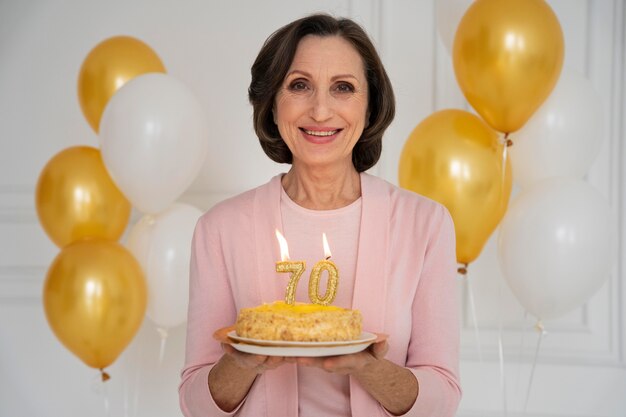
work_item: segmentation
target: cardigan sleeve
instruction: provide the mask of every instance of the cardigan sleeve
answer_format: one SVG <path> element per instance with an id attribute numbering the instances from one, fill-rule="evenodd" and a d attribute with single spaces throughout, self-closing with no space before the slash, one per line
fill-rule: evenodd
<path id="1" fill-rule="evenodd" d="M 406 366 L 415 376 L 418 382 L 418 397 L 406 416 L 417 417 L 453 417 L 461 398 L 461 391 L 459 379 L 459 354 L 460 336 L 457 287 L 456 282 L 456 248 L 454 226 L 452 219 L 446 208 L 440 205 L 434 219 L 412 308 L 412 334 L 407 354 Z"/>
<path id="2" fill-rule="evenodd" d="M 236 311 L 228 278 L 221 246 L 217 222 L 211 222 L 209 215 L 205 214 L 196 225 L 192 245 L 190 267 L 189 302 L 187 328 L 186 357 L 179 387 L 180 408 L 186 417 L 213 417 L 234 415 L 242 404 L 230 413 L 222 411 L 213 400 L 208 387 L 208 376 L 211 369 L 223 354 L 220 344 L 211 337 L 215 330 L 232 324 Z"/>

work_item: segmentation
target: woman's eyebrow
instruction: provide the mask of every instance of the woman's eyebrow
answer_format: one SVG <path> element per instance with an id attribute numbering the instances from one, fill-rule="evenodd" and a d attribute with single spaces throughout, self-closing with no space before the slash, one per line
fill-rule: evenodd
<path id="1" fill-rule="evenodd" d="M 359 79 L 355 76 L 349 73 L 344 73 L 346 74 L 340 74 L 336 75 L 331 78 L 331 81 L 336 81 L 334 80 L 341 79 L 350 78 L 355 80 L 358 81 Z M 311 74 L 305 71 L 296 69 L 291 71 L 287 74 L 285 78 L 295 74 L 299 74 L 304 76 L 308 78 L 312 78 Z"/>
<path id="2" fill-rule="evenodd" d="M 344 79 L 349 78 L 359 81 L 359 79 L 355 76 L 349 73 L 345 73 L 347 74 L 340 74 L 336 75 L 331 78 L 331 81 L 334 81 L 338 79 Z"/>
<path id="3" fill-rule="evenodd" d="M 311 74 L 305 71 L 299 70 L 295 69 L 297 70 L 293 70 L 286 74 L 285 78 L 295 74 L 299 74 L 304 76 L 308 78 L 312 78 Z"/>

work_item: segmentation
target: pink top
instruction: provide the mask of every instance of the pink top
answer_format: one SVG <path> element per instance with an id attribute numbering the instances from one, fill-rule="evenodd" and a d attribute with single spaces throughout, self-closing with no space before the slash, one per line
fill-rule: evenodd
<path id="1" fill-rule="evenodd" d="M 308 276 L 315 263 L 324 258 L 322 231 L 327 235 L 333 260 L 339 270 L 339 283 L 336 297 L 332 304 L 340 307 L 351 308 L 354 287 L 362 204 L 360 198 L 348 206 L 334 210 L 310 210 L 302 207 L 293 202 L 281 187 L 281 211 L 283 226 L 283 234 L 288 242 L 291 259 L 305 260 L 307 268 L 300 281 L 296 293 L 296 301 L 310 302 L 308 292 Z M 350 416 L 350 389 L 348 376 L 330 373 L 315 367 L 298 366 L 297 370 L 298 386 L 298 417 Z M 325 292 L 324 279 L 322 278 L 319 291 L 322 296 Z"/>
<path id="2" fill-rule="evenodd" d="M 367 174 L 361 174 L 361 215 L 352 303 L 363 315 L 365 330 L 389 334 L 389 348 L 387 359 L 410 370 L 418 380 L 420 394 L 406 416 L 433 417 L 453 417 L 461 395 L 458 377 L 459 332 L 455 276 L 456 272 L 454 228 L 447 210 L 438 203 L 399 188 Z M 298 415 L 298 369 L 296 365 L 286 364 L 257 378 L 243 403 L 233 413 L 225 413 L 216 406 L 208 389 L 208 373 L 222 354 L 221 346 L 212 337 L 213 330 L 234 324 L 238 309 L 284 298 L 285 277 L 275 272 L 275 263 L 280 257 L 273 229 L 283 230 L 280 175 L 267 184 L 216 205 L 199 220 L 193 240 L 191 269 L 186 361 L 179 390 L 182 411 L 186 417 L 213 416 L 290 417 Z M 355 380 L 349 378 L 350 413 L 355 416 L 386 416 L 390 415 Z M 322 403 L 311 402 L 307 409 L 313 415 L 326 416 Z"/>

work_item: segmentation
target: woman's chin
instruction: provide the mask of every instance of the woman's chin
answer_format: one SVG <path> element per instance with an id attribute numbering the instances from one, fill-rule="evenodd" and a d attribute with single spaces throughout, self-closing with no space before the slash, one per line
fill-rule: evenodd
<path id="1" fill-rule="evenodd" d="M 293 165 L 297 169 L 312 170 L 318 172 L 322 170 L 329 169 L 337 170 L 339 167 L 345 166 L 349 168 L 353 168 L 351 156 L 349 158 L 339 157 L 336 155 L 319 153 L 315 155 L 307 155 L 303 158 L 295 158 Z"/>

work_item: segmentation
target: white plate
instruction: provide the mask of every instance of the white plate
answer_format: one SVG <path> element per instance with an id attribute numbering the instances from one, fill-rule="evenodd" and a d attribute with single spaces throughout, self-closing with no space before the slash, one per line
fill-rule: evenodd
<path id="1" fill-rule="evenodd" d="M 231 343 L 234 348 L 242 352 L 269 356 L 316 357 L 342 355 L 360 352 L 365 349 L 375 341 L 378 336 L 371 333 L 363 332 L 358 339 L 350 341 L 324 342 L 301 342 L 273 341 L 244 338 L 237 336 L 235 331 L 228 332 L 228 337 L 235 341 L 243 343 Z"/>
<path id="2" fill-rule="evenodd" d="M 238 336 L 234 330 L 227 332 L 229 338 L 239 342 L 263 346 L 288 347 L 334 347 L 339 346 L 361 344 L 374 341 L 377 337 L 374 333 L 362 332 L 357 339 L 345 341 L 334 341 L 312 342 L 288 341 L 265 340 L 259 339 L 255 339 Z"/>

